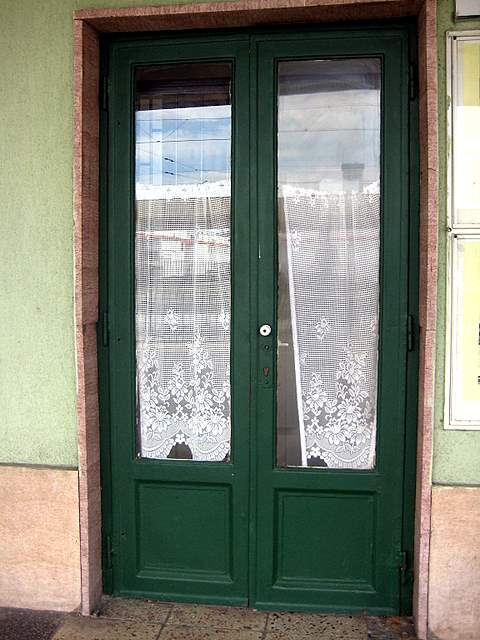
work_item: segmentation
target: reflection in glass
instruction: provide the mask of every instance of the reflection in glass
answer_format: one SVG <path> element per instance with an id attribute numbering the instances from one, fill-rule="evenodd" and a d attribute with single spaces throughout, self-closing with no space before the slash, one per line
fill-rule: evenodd
<path id="1" fill-rule="evenodd" d="M 381 65 L 377 58 L 280 62 L 278 69 L 278 255 L 279 266 L 278 319 L 277 459 L 279 466 L 308 466 L 364 469 L 373 468 L 375 455 L 378 333 L 380 203 L 380 99 Z"/>
<path id="2" fill-rule="evenodd" d="M 453 224 L 480 224 L 480 40 L 456 40 L 456 74 L 454 80 L 453 131 L 453 194 L 454 198 L 453 215 Z"/>
<path id="3" fill-rule="evenodd" d="M 137 401 L 137 426 L 139 456 L 159 459 L 170 458 L 228 462 L 230 454 L 230 307 L 231 99 L 231 65 L 218 63 L 165 65 L 138 70 L 136 74 L 136 212 L 135 224 Z"/>
<path id="4" fill-rule="evenodd" d="M 480 413 L 480 258 L 480 237 L 464 237 L 458 236 L 453 239 L 453 262 L 451 338 L 452 342 L 451 375 L 452 386 L 451 409 L 450 420 L 466 424 L 478 424 Z"/>

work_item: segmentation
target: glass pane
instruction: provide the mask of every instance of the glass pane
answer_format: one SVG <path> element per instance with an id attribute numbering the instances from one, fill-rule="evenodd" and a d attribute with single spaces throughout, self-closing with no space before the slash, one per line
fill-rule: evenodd
<path id="1" fill-rule="evenodd" d="M 454 224 L 480 224 L 480 41 L 464 41 L 458 40 L 456 46 L 457 55 L 456 74 L 454 81 L 453 147 L 453 187 L 454 201 L 453 212 Z"/>
<path id="2" fill-rule="evenodd" d="M 480 16 L 480 0 L 455 0 L 456 12 L 456 17 L 475 17 Z"/>
<path id="3" fill-rule="evenodd" d="M 375 454 L 379 291 L 380 115 L 381 64 L 378 58 L 281 62 L 278 73 L 278 227 L 279 238 L 277 441 L 277 458 L 279 466 L 305 466 L 373 469 Z"/>
<path id="4" fill-rule="evenodd" d="M 451 379 L 451 418 L 453 422 L 462 423 L 480 423 L 480 264 L 480 238 L 464 238 L 458 237 L 453 239 L 453 296 L 451 332 L 452 340 Z"/>
<path id="5" fill-rule="evenodd" d="M 169 458 L 227 462 L 230 455 L 230 276 L 231 144 L 231 68 L 229 64 L 206 64 L 165 65 L 139 70 L 136 75 L 136 291 L 137 425 L 139 456 L 160 459 Z"/>

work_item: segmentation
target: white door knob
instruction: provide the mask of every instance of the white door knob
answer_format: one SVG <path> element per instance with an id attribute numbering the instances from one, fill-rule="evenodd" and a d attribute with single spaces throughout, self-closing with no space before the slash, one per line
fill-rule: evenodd
<path id="1" fill-rule="evenodd" d="M 260 327 L 259 332 L 261 336 L 266 337 L 270 335 L 272 331 L 271 325 L 265 324 Z"/>

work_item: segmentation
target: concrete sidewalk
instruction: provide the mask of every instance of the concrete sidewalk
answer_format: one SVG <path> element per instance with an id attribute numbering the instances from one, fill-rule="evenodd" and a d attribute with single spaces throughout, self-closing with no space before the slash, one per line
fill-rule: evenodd
<path id="1" fill-rule="evenodd" d="M 369 640 L 415 640 L 411 620 L 403 618 L 383 618 L 363 616 L 342 616 L 280 612 L 265 612 L 242 608 L 175 604 L 142 600 L 119 599 L 105 597 L 98 616 L 84 617 L 77 614 L 67 614 L 19 609 L 0 609 L 0 640 Z"/>

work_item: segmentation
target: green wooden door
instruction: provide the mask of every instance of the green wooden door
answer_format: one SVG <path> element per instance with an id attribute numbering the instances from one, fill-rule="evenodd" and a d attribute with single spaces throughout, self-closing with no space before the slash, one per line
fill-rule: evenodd
<path id="1" fill-rule="evenodd" d="M 112 590 L 120 594 L 144 594 L 167 599 L 247 603 L 248 549 L 249 431 L 249 342 L 251 338 L 248 316 L 250 282 L 240 272 L 248 267 L 248 139 L 234 134 L 248 129 L 249 102 L 248 39 L 244 37 L 221 39 L 179 39 L 157 43 L 116 43 L 109 57 L 110 107 L 108 111 L 108 261 L 109 383 L 111 479 Z M 225 138 L 211 161 L 218 174 L 217 193 L 206 194 L 201 182 L 191 168 L 199 159 L 194 155 L 213 138 Z M 188 189 L 190 182 L 199 183 L 195 195 L 179 189 L 172 177 L 193 175 L 180 181 Z M 228 435 L 230 414 L 227 385 L 229 359 L 231 363 L 231 448 Z M 230 262 L 233 276 L 230 302 L 227 280 Z M 190 126 L 199 117 L 204 133 Z M 164 184 L 160 195 L 148 186 Z M 226 183 L 233 184 L 231 199 Z M 209 311 L 214 328 L 209 330 Z"/>
<path id="2" fill-rule="evenodd" d="M 399 611 L 400 596 L 399 567 L 404 549 L 402 531 L 407 357 L 409 193 L 408 170 L 408 83 L 405 35 L 341 32 L 317 34 L 256 40 L 258 67 L 258 142 L 257 146 L 258 242 L 262 254 L 257 266 L 259 324 L 270 323 L 275 330 L 267 337 L 259 336 L 257 353 L 255 454 L 251 464 L 256 466 L 256 562 L 251 594 L 255 606 L 312 607 L 345 610 Z"/>
<path id="3" fill-rule="evenodd" d="M 105 590 L 113 593 L 182 601 L 246 604 L 257 607 L 398 613 L 409 609 L 410 584 L 405 578 L 405 558 L 411 554 L 412 476 L 415 418 L 415 360 L 409 328 L 415 301 L 415 226 L 409 218 L 415 201 L 412 101 L 409 92 L 409 29 L 359 29 L 187 35 L 110 42 L 104 51 L 105 95 L 103 121 L 105 215 L 102 220 L 100 363 L 102 407 Z"/>

